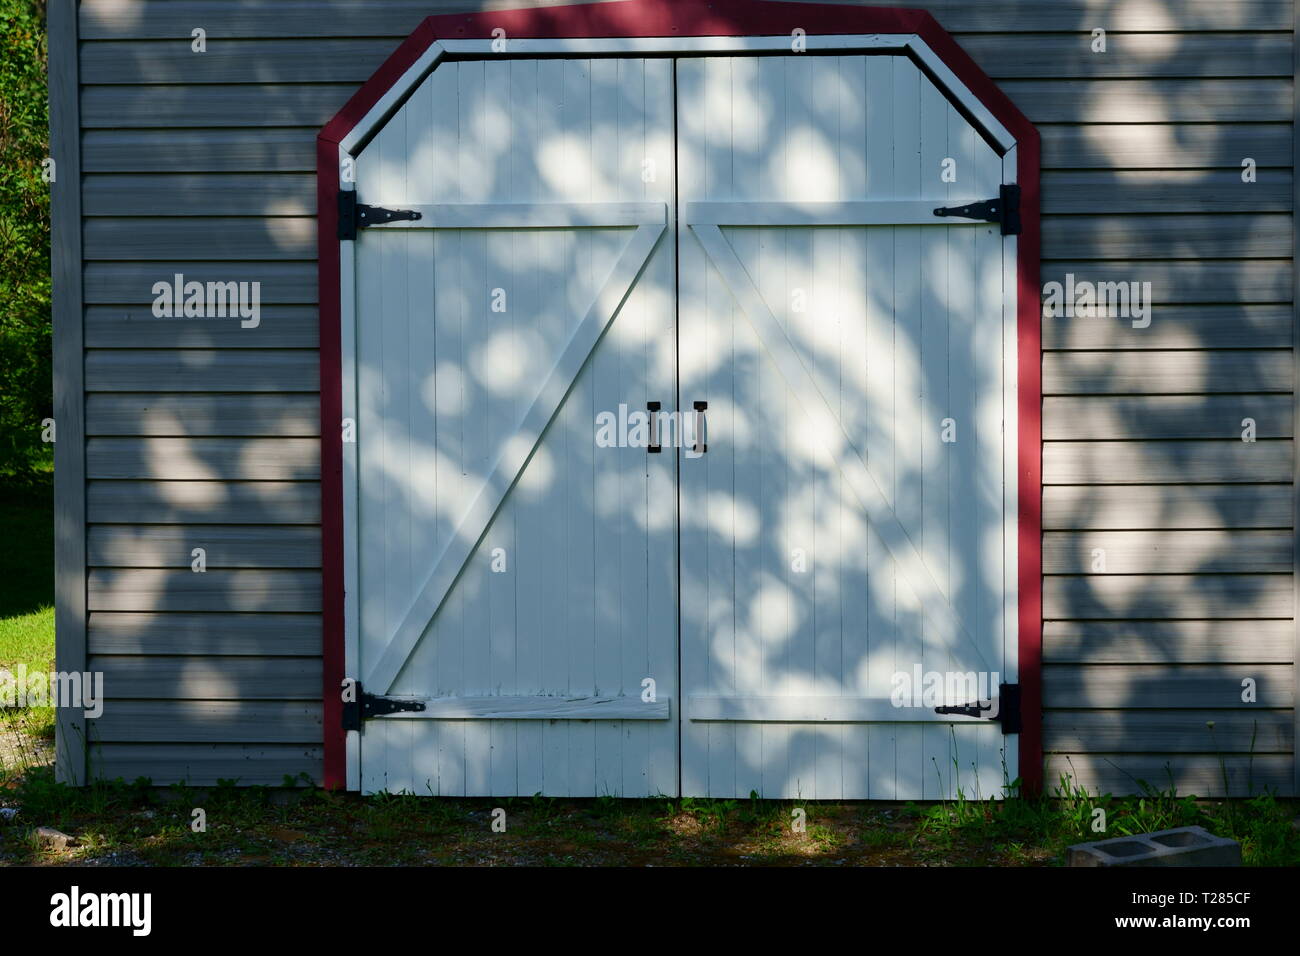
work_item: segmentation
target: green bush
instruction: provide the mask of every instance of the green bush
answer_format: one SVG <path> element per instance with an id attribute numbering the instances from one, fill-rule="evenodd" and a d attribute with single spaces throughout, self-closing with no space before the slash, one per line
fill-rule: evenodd
<path id="1" fill-rule="evenodd" d="M 43 162 L 48 155 L 48 111 L 46 85 L 45 3 L 40 0 L 0 0 L 0 179 L 0 476 L 30 477 L 51 467 L 52 446 L 41 442 L 41 420 L 52 416 L 49 184 L 43 180 Z"/>

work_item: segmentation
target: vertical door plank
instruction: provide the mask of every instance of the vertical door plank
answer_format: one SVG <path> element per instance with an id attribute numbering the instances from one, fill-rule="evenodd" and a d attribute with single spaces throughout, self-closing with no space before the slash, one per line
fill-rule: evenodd
<path id="1" fill-rule="evenodd" d="M 865 229 L 866 378 L 867 382 L 866 461 L 897 510 L 899 498 L 895 467 L 896 349 L 894 270 L 895 229 Z M 868 696 L 885 697 L 891 690 L 890 676 L 896 669 L 895 566 L 884 544 L 861 516 L 868 563 L 868 612 L 866 616 L 870 650 L 865 687 Z M 897 197 L 895 163 L 896 138 L 881 131 L 894 129 L 895 75 L 893 58 L 869 57 L 864 58 L 864 134 L 866 145 L 865 195 L 872 199 Z M 895 799 L 897 792 L 896 727 L 879 723 L 868 727 L 870 780 L 866 794 L 872 798 Z"/>
<path id="2" fill-rule="evenodd" d="M 619 685 L 624 643 L 636 625 L 627 618 L 636 610 L 630 602 L 634 572 L 629 565 L 632 525 L 627 510 L 628 463 L 632 456 L 646 453 L 639 448 L 594 448 L 595 482 L 584 533 L 590 531 L 596 542 L 595 567 L 597 609 L 603 611 L 592 634 L 591 665 L 592 689 L 612 693 Z M 620 60 L 591 60 L 590 140 L 592 147 L 588 163 L 591 173 L 585 198 L 594 201 L 613 201 L 627 196 L 620 194 Z M 622 402 L 631 410 L 645 410 L 629 386 L 629 339 L 637 322 L 637 295 L 632 294 L 592 360 L 595 410 L 617 413 Z M 620 793 L 623 789 L 623 761 L 640 763 L 642 756 L 634 752 L 635 742 L 624 735 L 619 722 L 582 725 L 590 729 L 595 793 Z M 592 237 L 599 250 L 612 236 L 606 231 Z M 623 235 L 613 234 L 613 240 L 621 246 Z"/>
<path id="3" fill-rule="evenodd" d="M 895 460 L 895 511 L 913 541 L 921 546 L 923 524 L 922 483 L 924 422 L 921 412 L 923 373 L 921 358 L 922 258 L 924 250 L 920 227 L 894 227 L 895 401 L 893 424 Z M 920 75 L 906 63 L 891 57 L 894 86 L 894 195 L 917 196 L 922 188 L 921 115 L 922 88 Z M 924 620 L 915 593 L 899 575 L 896 585 L 897 615 L 896 670 L 910 670 L 913 664 L 922 660 Z M 897 761 L 896 788 L 898 795 L 923 793 L 926 768 L 921 727 L 900 724 L 895 733 Z"/>

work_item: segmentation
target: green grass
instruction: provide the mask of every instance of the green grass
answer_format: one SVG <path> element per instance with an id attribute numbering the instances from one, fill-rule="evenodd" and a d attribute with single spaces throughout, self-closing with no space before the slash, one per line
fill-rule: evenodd
<path id="1" fill-rule="evenodd" d="M 30 668 L 39 664 L 42 670 L 53 657 L 54 616 L 52 607 L 47 606 L 36 611 L 8 616 L 0 619 L 0 667 L 12 668 L 21 662 L 26 662 Z"/>
<path id="2" fill-rule="evenodd" d="M 1170 792 L 1124 797 L 1087 795 L 1063 782 L 1055 797 L 982 802 L 959 800 L 927 804 L 835 804 L 795 801 L 672 799 L 636 800 L 532 798 L 462 799 L 383 794 L 368 798 L 301 787 L 153 788 L 146 780 L 102 782 L 76 790 L 56 783 L 48 767 L 28 772 L 0 794 L 0 802 L 21 808 L 16 820 L 0 823 L 0 863 L 76 864 L 93 861 L 163 865 L 549 865 L 671 865 L 1060 866 L 1068 845 L 1126 833 L 1195 824 L 1241 841 L 1247 866 L 1300 866 L 1300 833 L 1291 824 L 1300 803 L 1268 796 L 1232 801 L 1200 800 Z M 36 825 L 54 826 L 76 837 L 79 845 L 57 853 L 35 845 L 30 835 Z M 1090 828 L 1093 808 L 1107 809 L 1108 831 L 1094 834 Z M 206 811 L 207 831 L 196 833 L 189 827 L 195 806 Z M 496 807 L 506 809 L 507 831 L 494 833 L 491 823 Z M 792 827 L 796 807 L 804 811 L 804 831 Z"/>
<path id="3" fill-rule="evenodd" d="M 912 844 L 921 839 L 938 847 L 981 845 L 991 854 L 1020 864 L 1045 851 L 1059 860 L 1069 845 L 1121 836 L 1198 825 L 1218 835 L 1236 839 L 1242 846 L 1244 864 L 1250 866 L 1300 866 L 1300 830 L 1293 824 L 1300 809 L 1300 800 L 1278 798 L 1267 792 L 1249 799 L 1211 800 L 1178 794 L 1176 788 L 1160 791 L 1144 781 L 1137 782 L 1142 792 L 1135 795 L 1090 794 L 1063 775 L 1048 798 L 1030 799 L 1015 797 L 997 803 L 961 799 L 921 807 L 910 803 L 906 812 L 918 822 Z M 1094 821 L 1100 821 L 1105 830 L 1094 830 Z"/>
<path id="4" fill-rule="evenodd" d="M 12 671 L 21 663 L 30 670 L 50 671 L 54 660 L 53 569 L 53 520 L 51 475 L 46 472 L 33 479 L 0 481 L 0 538 L 6 543 L 0 550 L 0 667 Z M 50 706 L 0 712 L 0 734 L 23 735 L 53 738 L 54 710 Z"/>

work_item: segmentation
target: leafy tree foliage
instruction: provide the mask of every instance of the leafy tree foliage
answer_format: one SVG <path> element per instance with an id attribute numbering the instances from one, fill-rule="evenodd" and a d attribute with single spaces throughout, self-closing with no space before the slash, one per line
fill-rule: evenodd
<path id="1" fill-rule="evenodd" d="M 52 416 L 49 193 L 60 184 L 44 182 L 44 161 L 48 155 L 47 50 L 45 32 L 45 3 L 41 0 L 0 0 L 0 474 L 30 477 L 51 467 L 52 446 L 41 442 L 42 419 Z"/>

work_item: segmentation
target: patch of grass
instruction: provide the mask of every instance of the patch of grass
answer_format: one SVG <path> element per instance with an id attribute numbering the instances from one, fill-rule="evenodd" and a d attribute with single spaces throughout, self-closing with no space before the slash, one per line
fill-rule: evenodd
<path id="1" fill-rule="evenodd" d="M 1031 799 L 1014 795 L 1003 801 L 974 802 L 960 798 L 924 807 L 908 804 L 908 813 L 918 821 L 909 843 L 915 850 L 921 843 L 951 849 L 959 845 L 1006 858 L 1008 863 L 1022 865 L 1028 860 L 1061 864 L 1068 845 L 1112 837 L 1197 825 L 1242 843 L 1243 863 L 1252 866 L 1300 866 L 1300 832 L 1293 825 L 1300 801 L 1282 800 L 1268 792 L 1250 799 L 1199 799 L 1193 795 L 1179 794 L 1174 786 L 1161 790 L 1145 781 L 1136 782 L 1142 792 L 1132 795 L 1090 794 L 1063 774 L 1049 796 Z"/>
<path id="2" fill-rule="evenodd" d="M 20 808 L 18 818 L 0 824 L 0 863 L 140 863 L 158 865 L 650 865 L 1061 865 L 1065 846 L 1110 835 L 1195 823 L 1241 841 L 1248 865 L 1300 865 L 1300 834 L 1290 824 L 1300 804 L 1268 796 L 1232 801 L 1197 800 L 1169 791 L 1122 797 L 1089 795 L 1063 778 L 1052 797 L 982 802 L 965 799 L 900 805 L 751 800 L 434 799 L 389 793 L 365 797 L 304 787 L 152 787 L 148 780 L 99 782 L 78 790 L 56 783 L 50 768 L 38 768 L 0 791 L 0 803 Z M 54 826 L 76 837 L 79 845 L 58 853 L 31 843 L 31 830 L 38 825 Z M 1092 809 L 1106 809 L 1108 827 L 1105 834 L 1091 832 Z M 492 831 L 493 808 L 507 809 L 507 831 Z M 195 807 L 205 810 L 206 832 L 191 830 Z M 794 809 L 803 809 L 806 830 L 796 831 Z"/>
<path id="3" fill-rule="evenodd" d="M 699 823 L 702 828 L 721 832 L 727 830 L 728 818 L 740 807 L 736 800 L 728 800 L 686 797 L 680 801 L 680 812 L 689 816 Z"/>
<path id="4" fill-rule="evenodd" d="M 54 660 L 52 481 L 48 472 L 20 479 L 10 478 L 0 482 L 0 528 L 7 546 L 0 548 L 0 668 L 16 674 L 20 664 L 29 671 L 49 672 Z M 25 769 L 48 759 L 40 745 L 54 738 L 55 708 L 46 707 L 0 708 L 0 777 L 7 768 Z"/>
<path id="5" fill-rule="evenodd" d="M 25 663 L 30 667 L 38 665 L 43 671 L 53 659 L 54 607 L 47 606 L 34 611 L 0 618 L 0 667 L 12 669 L 20 663 Z"/>
<path id="6" fill-rule="evenodd" d="M 54 617 L 53 608 L 47 607 L 34 612 L 0 618 L 0 668 L 18 674 L 19 665 L 25 665 L 28 672 L 36 671 L 47 672 L 53 669 Z M 8 735 L 11 740 L 10 750 L 20 751 L 25 749 L 23 737 L 32 737 L 49 741 L 54 738 L 55 710 L 52 706 L 30 706 L 16 709 L 0 708 L 0 734 Z M 19 765 L 30 766 L 30 759 L 22 759 Z M 37 759 L 34 752 L 30 756 L 31 760 Z"/>

